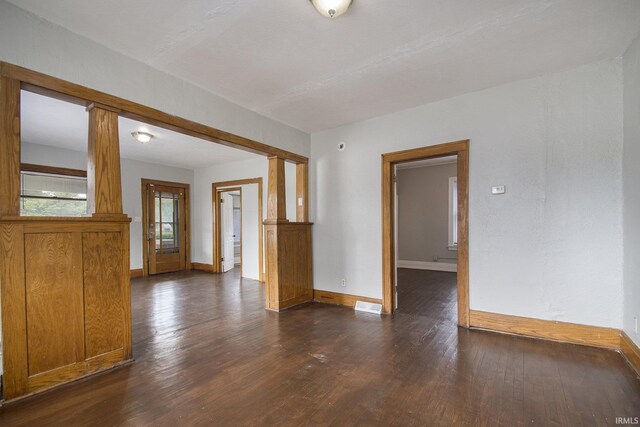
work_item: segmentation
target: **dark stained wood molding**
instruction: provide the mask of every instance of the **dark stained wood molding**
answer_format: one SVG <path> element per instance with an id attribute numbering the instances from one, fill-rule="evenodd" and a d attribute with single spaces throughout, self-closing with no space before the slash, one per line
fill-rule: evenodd
<path id="1" fill-rule="evenodd" d="M 357 301 L 362 301 L 372 303 L 382 304 L 382 300 L 374 298 L 353 295 L 320 290 L 315 289 L 313 293 L 314 295 L 314 302 L 324 303 L 344 306 L 354 308 Z"/>
<path id="2" fill-rule="evenodd" d="M 140 121 L 187 135 L 207 140 L 216 143 L 250 152 L 267 156 L 277 156 L 290 162 L 297 163 L 307 163 L 309 158 L 259 142 L 220 130 L 176 116 L 130 101 L 111 95 L 18 66 L 4 62 L 0 62 L 0 76 L 20 82 L 22 89 L 87 107 L 92 104 L 98 104 L 113 111 L 118 111 L 121 116 Z"/>
<path id="3" fill-rule="evenodd" d="M 143 277 L 143 269 L 131 269 L 130 272 L 130 277 L 131 279 L 141 277 Z"/>
<path id="4" fill-rule="evenodd" d="M 19 215 L 20 211 L 20 130 L 20 102 L 21 94 L 19 81 L 2 76 L 0 80 L 0 215 Z"/>
<path id="5" fill-rule="evenodd" d="M 381 192 L 382 204 L 382 273 L 383 313 L 388 314 L 393 313 L 395 305 L 394 300 L 395 275 L 394 218 L 394 169 L 397 164 L 426 159 L 457 155 L 458 197 L 458 239 L 457 286 L 458 324 L 463 327 L 469 327 L 469 263 L 468 240 L 468 191 L 469 169 L 469 140 L 462 140 L 448 143 L 383 154 L 381 158 L 382 162 L 382 188 Z"/>
<path id="6" fill-rule="evenodd" d="M 264 271 L 264 246 L 263 241 L 264 237 L 263 224 L 263 180 L 261 176 L 257 178 L 252 178 L 212 183 L 212 208 L 213 252 L 213 272 L 222 272 L 221 257 L 221 218 L 219 206 L 220 202 L 220 191 L 223 190 L 227 191 L 233 188 L 240 187 L 244 185 L 258 184 L 258 250 L 259 278 L 261 282 L 266 282 L 266 274 Z"/>
<path id="7" fill-rule="evenodd" d="M 501 314 L 470 310 L 470 327 L 489 331 L 569 343 L 605 348 L 619 351 L 621 347 L 621 332 L 617 329 L 583 325 L 570 323 L 537 319 Z"/>
<path id="8" fill-rule="evenodd" d="M 620 342 L 620 351 L 623 356 L 630 366 L 635 370 L 636 374 L 640 377 L 640 349 L 631 339 L 624 331 L 621 331 Z"/>
<path id="9" fill-rule="evenodd" d="M 191 229 L 190 206 L 190 184 L 169 181 L 141 178 L 142 230 L 142 243 L 143 261 L 142 276 L 149 276 L 149 267 L 148 240 L 147 236 L 148 230 L 148 208 L 146 204 L 147 190 L 148 185 L 162 186 L 171 187 L 184 190 L 185 196 L 184 195 L 185 225 L 186 229 L 185 238 L 185 268 L 188 272 L 192 268 L 191 257 Z"/>
<path id="10" fill-rule="evenodd" d="M 21 163 L 21 172 L 28 172 L 48 174 L 65 176 L 82 177 L 87 178 L 87 170 L 82 170 L 74 169 L 33 164 L 25 163 Z"/>

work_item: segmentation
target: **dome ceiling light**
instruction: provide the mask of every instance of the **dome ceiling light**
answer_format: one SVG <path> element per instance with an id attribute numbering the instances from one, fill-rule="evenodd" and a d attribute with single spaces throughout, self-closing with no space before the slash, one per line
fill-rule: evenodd
<path id="1" fill-rule="evenodd" d="M 151 141 L 151 140 L 154 136 L 151 134 L 147 132 L 135 131 L 137 132 L 132 132 L 131 134 L 134 139 L 142 144 L 145 144 Z"/>
<path id="2" fill-rule="evenodd" d="M 324 16 L 330 18 L 335 18 L 345 13 L 350 6 L 353 0 L 310 0 L 316 9 Z"/>

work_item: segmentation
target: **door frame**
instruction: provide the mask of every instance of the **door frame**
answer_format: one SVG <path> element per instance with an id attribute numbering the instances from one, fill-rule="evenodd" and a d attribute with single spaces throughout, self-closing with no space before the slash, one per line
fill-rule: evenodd
<path id="1" fill-rule="evenodd" d="M 141 194 L 142 216 L 142 251 L 143 259 L 142 276 L 149 276 L 149 248 L 148 231 L 149 227 L 148 220 L 148 210 L 146 197 L 147 185 L 165 186 L 184 189 L 184 208 L 185 226 L 186 230 L 183 234 L 185 237 L 185 271 L 191 271 L 190 236 L 190 184 L 143 178 L 141 180 Z"/>
<path id="2" fill-rule="evenodd" d="M 458 326 L 469 328 L 469 262 L 468 239 L 468 194 L 469 172 L 469 140 L 461 140 L 442 144 L 382 154 L 382 278 L 383 312 L 388 315 L 394 313 L 396 256 L 394 222 L 394 218 L 396 214 L 394 206 L 394 185 L 395 165 L 419 160 L 457 155 L 458 199 L 458 216 L 457 220 L 458 230 L 457 290 Z"/>
<path id="3" fill-rule="evenodd" d="M 220 203 L 220 193 L 228 190 L 237 189 L 244 185 L 257 184 L 258 188 L 258 250 L 259 272 L 259 278 L 261 282 L 266 282 L 266 274 L 264 270 L 263 239 L 263 181 L 262 177 L 255 178 L 227 181 L 212 183 L 212 204 L 213 256 L 213 273 L 222 273 L 221 253 L 222 249 L 221 237 L 221 215 L 219 207 Z"/>

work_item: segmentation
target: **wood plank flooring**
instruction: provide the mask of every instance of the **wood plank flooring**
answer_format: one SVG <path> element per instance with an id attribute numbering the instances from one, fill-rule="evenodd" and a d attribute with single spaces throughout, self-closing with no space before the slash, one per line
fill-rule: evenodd
<path id="1" fill-rule="evenodd" d="M 615 425 L 615 418 L 640 416 L 640 383 L 618 353 L 598 349 L 460 329 L 444 315 L 399 313 L 390 318 L 364 314 L 343 307 L 315 304 L 280 313 L 264 311 L 264 289 L 256 281 L 240 280 L 236 272 L 219 275 L 196 272 L 172 274 L 132 281 L 134 364 L 0 409 L 0 426 L 51 426 L 176 426 L 322 425 L 400 426 L 421 425 Z"/>

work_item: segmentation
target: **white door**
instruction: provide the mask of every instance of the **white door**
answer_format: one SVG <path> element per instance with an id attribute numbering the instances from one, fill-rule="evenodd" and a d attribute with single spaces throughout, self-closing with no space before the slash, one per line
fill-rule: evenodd
<path id="1" fill-rule="evenodd" d="M 222 238 L 222 252 L 223 256 L 222 267 L 223 272 L 226 272 L 234 268 L 234 238 L 233 215 L 233 198 L 229 193 L 223 192 L 221 196 Z"/>

